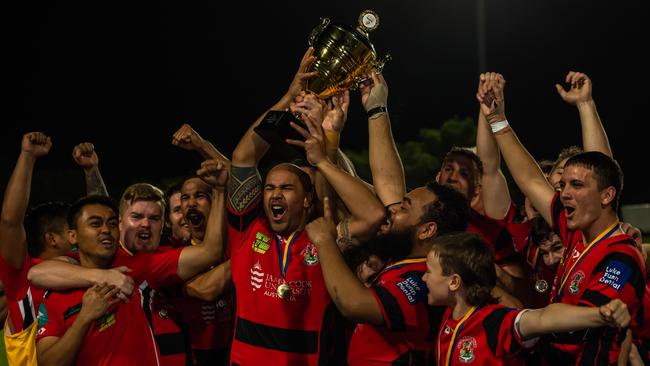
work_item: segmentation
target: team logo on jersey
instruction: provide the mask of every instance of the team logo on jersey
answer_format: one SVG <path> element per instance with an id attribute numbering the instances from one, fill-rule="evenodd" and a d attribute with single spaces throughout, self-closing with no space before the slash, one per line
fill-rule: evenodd
<path id="1" fill-rule="evenodd" d="M 256 232 L 255 239 L 252 245 L 253 252 L 254 251 L 258 253 L 263 254 L 268 250 L 270 246 L 269 242 L 271 238 L 267 236 L 260 232 Z"/>
<path id="2" fill-rule="evenodd" d="M 475 358 L 474 350 L 477 348 L 477 342 L 473 337 L 469 336 L 465 336 L 459 340 L 457 348 L 460 350 L 459 355 L 459 360 L 463 363 L 471 363 Z"/>
<path id="3" fill-rule="evenodd" d="M 569 292 L 572 294 L 576 294 L 580 291 L 579 287 L 585 277 L 585 276 L 584 272 L 580 271 L 578 271 L 574 276 L 571 281 L 569 288 Z"/>
<path id="4" fill-rule="evenodd" d="M 261 288 L 262 286 L 263 281 L 264 277 L 264 273 L 262 270 L 261 263 L 260 265 L 259 260 L 251 269 L 251 286 L 253 287 L 253 291 L 257 291 L 256 290 Z"/>
<path id="5" fill-rule="evenodd" d="M 302 255 L 304 259 L 303 258 L 303 263 L 306 265 L 312 266 L 318 264 L 319 261 L 317 248 L 311 243 L 310 243 L 301 251 L 300 255 Z"/>

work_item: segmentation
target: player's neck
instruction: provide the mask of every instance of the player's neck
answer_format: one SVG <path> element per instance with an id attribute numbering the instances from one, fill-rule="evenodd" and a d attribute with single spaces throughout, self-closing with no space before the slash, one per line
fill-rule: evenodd
<path id="1" fill-rule="evenodd" d="M 107 269 L 111 267 L 114 257 L 109 258 L 105 258 L 87 255 L 80 251 L 79 256 L 80 264 L 82 267 L 91 268 Z"/>
<path id="2" fill-rule="evenodd" d="M 601 214 L 601 216 L 594 221 L 589 227 L 582 231 L 585 238 L 586 243 L 590 243 L 611 226 L 619 221 L 617 215 L 612 211 L 606 211 Z M 615 231 L 614 235 L 618 234 Z"/>
<path id="3" fill-rule="evenodd" d="M 457 294 L 455 297 L 455 303 L 452 307 L 452 319 L 457 320 L 461 319 L 471 310 L 472 306 L 468 304 L 467 303 L 461 294 Z"/>

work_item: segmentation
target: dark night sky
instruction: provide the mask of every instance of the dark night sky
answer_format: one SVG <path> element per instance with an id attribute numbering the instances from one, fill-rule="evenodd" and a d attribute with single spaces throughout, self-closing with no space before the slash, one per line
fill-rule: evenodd
<path id="1" fill-rule="evenodd" d="M 3 140 L 0 156 L 0 187 L 4 187 L 18 154 L 22 133 L 39 129 L 53 137 L 54 150 L 37 164 L 33 200 L 58 199 L 71 200 L 82 193 L 82 176 L 70 157 L 73 145 L 84 140 L 94 142 L 100 155 L 100 167 L 112 194 L 117 197 L 125 186 L 136 181 L 160 182 L 161 178 L 185 174 L 199 164 L 199 158 L 170 144 L 172 133 L 187 121 L 228 156 L 248 125 L 284 93 L 307 45 L 306 37 L 322 16 L 353 26 L 360 11 L 369 8 L 378 11 L 382 25 L 370 36 L 379 54 L 392 53 L 393 60 L 384 71 L 390 88 L 389 105 L 397 140 L 414 137 L 421 126 L 437 126 L 451 116 L 476 116 L 477 106 L 474 97 L 478 75 L 476 9 L 475 1 L 426 1 L 234 2 L 229 12 L 216 1 L 163 1 L 151 2 L 119 1 L 15 2 L 5 11 L 3 52 L 9 97 L 3 110 Z M 594 82 L 594 95 L 616 156 L 627 175 L 623 203 L 650 202 L 644 179 L 647 137 L 643 133 L 648 103 L 648 61 L 639 55 L 648 53 L 647 13 L 640 2 L 486 0 L 487 69 L 505 74 L 508 118 L 522 140 L 536 158 L 553 158 L 562 146 L 580 143 L 578 112 L 559 98 L 553 86 L 572 68 L 589 74 Z M 359 94 L 352 94 L 353 105 L 342 143 L 346 147 L 367 147 L 366 122 L 360 111 Z"/>

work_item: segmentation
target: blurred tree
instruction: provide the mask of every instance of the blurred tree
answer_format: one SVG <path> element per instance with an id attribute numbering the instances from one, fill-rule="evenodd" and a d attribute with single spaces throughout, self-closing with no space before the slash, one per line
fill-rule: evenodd
<path id="1" fill-rule="evenodd" d="M 455 115 L 454 117 L 444 122 L 439 129 L 433 127 L 420 129 L 417 140 L 398 142 L 397 145 L 404 167 L 407 185 L 409 188 L 421 186 L 435 177 L 435 173 L 440 169 L 440 165 L 445 154 L 454 146 L 460 146 L 467 147 L 475 145 L 476 135 L 476 125 L 474 120 L 469 117 L 462 119 Z M 368 151 L 344 150 L 354 164 L 358 174 L 365 180 L 371 183 L 371 177 L 368 156 Z"/>

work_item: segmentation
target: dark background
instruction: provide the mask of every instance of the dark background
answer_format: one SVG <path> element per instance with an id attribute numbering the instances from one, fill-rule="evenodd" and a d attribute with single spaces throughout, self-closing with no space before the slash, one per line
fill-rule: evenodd
<path id="1" fill-rule="evenodd" d="M 383 72 L 390 87 L 389 104 L 396 139 L 403 141 L 416 137 L 419 127 L 437 126 L 450 117 L 476 116 L 477 107 L 474 95 L 480 70 L 477 34 L 485 36 L 487 70 L 502 72 L 507 79 L 506 98 L 508 118 L 535 158 L 554 158 L 561 147 L 581 143 L 577 110 L 561 101 L 554 88 L 571 69 L 585 72 L 592 78 L 597 105 L 615 154 L 627 177 L 622 203 L 650 202 L 650 197 L 643 176 L 648 174 L 646 127 L 649 83 L 647 55 L 648 14 L 641 2 L 488 0 L 485 5 L 485 32 L 478 31 L 476 1 L 426 1 L 234 2 L 225 7 L 222 2 L 166 1 L 14 2 L 3 13 L 3 49 L 5 88 L 0 158 L 0 188 L 4 187 L 18 155 L 22 133 L 39 130 L 51 135 L 54 145 L 50 154 L 37 163 L 32 199 L 35 203 L 52 199 L 72 200 L 83 193 L 83 177 L 70 155 L 75 143 L 93 141 L 100 156 L 100 167 L 112 195 L 117 197 L 126 186 L 137 181 L 164 183 L 163 178 L 187 174 L 199 165 L 199 157 L 171 145 L 171 136 L 186 121 L 228 156 L 243 132 L 256 117 L 283 95 L 307 46 L 307 36 L 322 16 L 352 26 L 363 9 L 375 9 L 381 18 L 380 28 L 370 35 L 379 54 L 392 53 L 393 59 Z M 356 92 L 342 143 L 343 147 L 360 149 L 367 147 L 367 127 Z"/>

